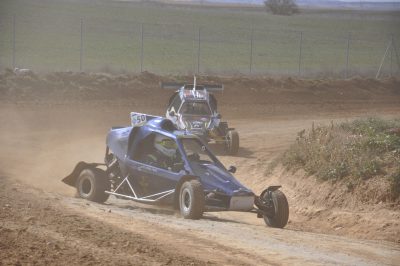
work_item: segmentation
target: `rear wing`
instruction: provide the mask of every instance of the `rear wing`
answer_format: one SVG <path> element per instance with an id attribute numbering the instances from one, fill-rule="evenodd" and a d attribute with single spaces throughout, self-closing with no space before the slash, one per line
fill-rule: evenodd
<path id="1" fill-rule="evenodd" d="M 153 119 L 158 118 L 158 116 L 154 116 L 146 114 L 134 112 L 131 112 L 130 114 L 131 122 L 131 126 L 133 127 L 137 127 L 142 126 L 148 122 L 149 121 Z"/>
<path id="2" fill-rule="evenodd" d="M 224 90 L 224 86 L 221 84 L 207 84 L 197 85 L 184 83 L 166 82 L 161 82 L 159 86 L 163 89 L 178 90 L 182 88 L 186 90 L 193 90 L 193 88 L 196 90 L 206 90 L 210 92 L 221 92 Z"/>

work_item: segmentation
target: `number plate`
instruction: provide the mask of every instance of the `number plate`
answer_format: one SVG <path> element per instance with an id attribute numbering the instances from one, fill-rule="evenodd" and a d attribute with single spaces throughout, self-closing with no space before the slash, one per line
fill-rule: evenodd
<path id="1" fill-rule="evenodd" d="M 131 112 L 131 125 L 134 126 L 140 126 L 144 125 L 147 121 L 147 117 L 146 114 Z"/>

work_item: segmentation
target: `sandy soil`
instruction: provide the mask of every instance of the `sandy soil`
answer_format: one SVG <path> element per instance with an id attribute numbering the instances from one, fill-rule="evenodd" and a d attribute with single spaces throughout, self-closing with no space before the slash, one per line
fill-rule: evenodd
<path id="1" fill-rule="evenodd" d="M 0 107 L 0 265 L 40 264 L 125 265 L 134 264 L 179 265 L 226 264 L 232 265 L 291 264 L 395 265 L 400 261 L 400 212 L 398 204 L 383 202 L 360 204 L 344 204 L 326 200 L 319 196 L 329 190 L 332 184 L 316 182 L 312 177 L 304 177 L 301 173 L 289 174 L 279 168 L 271 174 L 267 164 L 294 140 L 297 132 L 315 123 L 328 123 L 372 115 L 399 117 L 400 111 L 399 81 L 393 80 L 381 82 L 360 80 L 340 81 L 310 81 L 236 78 L 232 81 L 212 77 L 211 81 L 223 81 L 227 87 L 225 93 L 218 96 L 222 114 L 240 132 L 241 148 L 238 156 L 232 157 L 219 154 L 224 164 L 238 166 L 237 179 L 258 193 L 268 185 L 281 184 L 288 198 L 291 210 L 289 224 L 284 230 L 267 228 L 262 220 L 249 213 L 206 213 L 204 219 L 197 221 L 184 220 L 172 210 L 146 206 L 112 198 L 104 204 L 95 204 L 74 197 L 74 190 L 59 181 L 81 160 L 99 162 L 103 160 L 105 135 L 110 126 L 127 124 L 129 111 L 136 111 L 161 114 L 170 92 L 155 93 L 157 82 L 164 78 L 147 74 L 139 77 L 120 77 L 120 85 L 114 87 L 116 78 L 83 77 L 81 81 L 75 76 L 65 78 L 66 82 L 57 81 L 57 90 L 52 89 L 50 82 L 30 77 L 13 77 L 2 80 L 0 87 L 3 91 Z M 91 90 L 78 90 L 84 85 Z M 85 83 L 97 80 L 95 85 Z M 38 85 L 41 91 L 32 91 Z M 93 90 L 95 86 L 104 90 Z"/>

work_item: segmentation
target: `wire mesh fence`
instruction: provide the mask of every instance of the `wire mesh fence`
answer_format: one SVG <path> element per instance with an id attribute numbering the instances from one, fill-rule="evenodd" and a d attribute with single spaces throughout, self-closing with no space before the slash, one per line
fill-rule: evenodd
<path id="1" fill-rule="evenodd" d="M 272 75 L 310 77 L 318 77 L 322 76 L 346 78 L 354 76 L 379 77 L 386 76 L 399 76 L 400 71 L 399 52 L 399 34 L 344 32 L 293 31 L 289 30 L 282 31 L 258 28 L 217 27 L 213 28 L 204 26 L 176 24 L 154 24 L 130 22 L 116 19 L 112 20 L 68 19 L 58 20 L 53 23 L 42 23 L 43 20 L 34 20 L 14 15 L 0 18 L 0 68 L 27 68 L 37 71 L 83 71 L 138 72 L 148 71 L 160 74 L 192 74 L 196 73 L 218 75 L 230 74 Z"/>

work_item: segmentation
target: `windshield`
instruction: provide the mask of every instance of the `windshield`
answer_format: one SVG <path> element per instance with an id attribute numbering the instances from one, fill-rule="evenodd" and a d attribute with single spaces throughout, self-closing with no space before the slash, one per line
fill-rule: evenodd
<path id="1" fill-rule="evenodd" d="M 207 116 L 211 115 L 211 111 L 208 104 L 205 102 L 185 102 L 181 108 L 181 109 L 180 113 L 188 115 L 207 115 Z"/>
<path id="2" fill-rule="evenodd" d="M 214 156 L 212 154 L 198 139 L 192 138 L 186 138 L 181 141 L 183 145 L 184 152 L 186 153 L 189 163 L 194 173 L 199 176 L 210 175 L 209 171 L 220 172 L 226 172 L 225 168 L 219 160 Z"/>
<path id="3" fill-rule="evenodd" d="M 212 164 L 218 163 L 218 161 L 213 159 L 214 158 L 210 156 L 210 153 L 204 145 L 202 145 L 200 141 L 194 138 L 189 138 L 185 139 L 182 139 L 182 143 L 184 148 L 184 150 L 190 162 L 209 163 L 214 163 Z"/>

